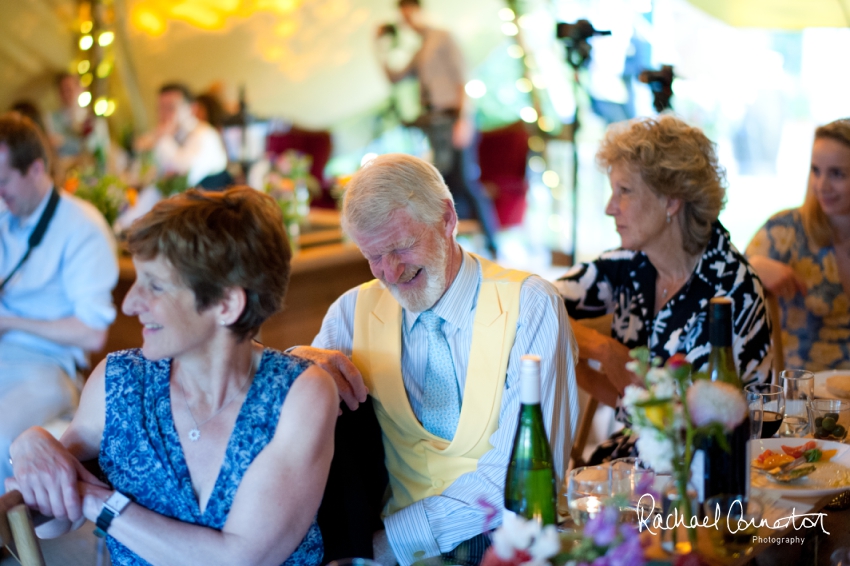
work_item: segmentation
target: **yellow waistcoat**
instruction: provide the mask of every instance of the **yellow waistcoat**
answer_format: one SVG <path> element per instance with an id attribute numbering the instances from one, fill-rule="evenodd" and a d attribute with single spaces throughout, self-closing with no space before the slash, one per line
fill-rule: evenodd
<path id="1" fill-rule="evenodd" d="M 440 494 L 461 475 L 476 470 L 479 457 L 492 448 L 488 438 L 497 430 L 509 356 L 514 343 L 522 282 L 531 274 L 503 268 L 475 255 L 482 268 L 482 279 L 477 302 L 471 348 L 457 431 L 451 443 L 425 430 L 414 414 L 408 400 L 401 373 L 402 308 L 382 284 L 375 280 L 360 287 L 355 308 L 352 359 L 362 374 L 369 390 L 382 431 L 392 496 L 384 512 L 389 514 L 427 497 Z"/>

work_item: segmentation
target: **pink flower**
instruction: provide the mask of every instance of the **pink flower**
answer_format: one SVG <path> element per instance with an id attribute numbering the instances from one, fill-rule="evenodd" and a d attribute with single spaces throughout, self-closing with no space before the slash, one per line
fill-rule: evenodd
<path id="1" fill-rule="evenodd" d="M 699 379 L 687 391 L 687 402 L 693 424 L 699 428 L 713 422 L 721 423 L 725 430 L 729 431 L 742 422 L 747 412 L 747 406 L 742 392 L 733 385 L 722 382 Z"/>

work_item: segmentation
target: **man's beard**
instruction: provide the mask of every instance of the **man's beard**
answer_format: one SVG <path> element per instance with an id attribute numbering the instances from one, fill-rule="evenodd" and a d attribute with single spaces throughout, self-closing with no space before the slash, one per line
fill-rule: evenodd
<path id="1" fill-rule="evenodd" d="M 422 266 L 422 276 L 426 277 L 425 287 L 403 291 L 393 284 L 385 284 L 395 299 L 406 309 L 412 312 L 422 312 L 431 308 L 441 297 L 445 291 L 448 244 L 445 240 L 438 239 L 438 246 L 429 265 Z M 418 268 L 410 268 L 414 275 Z M 403 278 L 408 274 L 403 274 Z"/>

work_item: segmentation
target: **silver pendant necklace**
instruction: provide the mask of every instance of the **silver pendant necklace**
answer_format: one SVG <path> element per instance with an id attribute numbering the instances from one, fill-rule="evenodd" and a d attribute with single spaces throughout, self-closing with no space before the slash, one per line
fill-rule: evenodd
<path id="1" fill-rule="evenodd" d="M 247 384 L 251 382 L 251 376 L 253 372 L 254 364 L 254 357 L 252 351 L 251 358 L 251 362 L 245 383 L 241 388 L 214 413 L 202 422 L 198 423 L 193 414 L 186 395 L 185 390 L 178 375 L 177 380 L 180 387 L 189 413 L 195 425 L 188 433 L 188 437 L 190 441 L 195 442 L 199 440 L 201 436 L 201 427 L 219 414 L 246 389 Z"/>

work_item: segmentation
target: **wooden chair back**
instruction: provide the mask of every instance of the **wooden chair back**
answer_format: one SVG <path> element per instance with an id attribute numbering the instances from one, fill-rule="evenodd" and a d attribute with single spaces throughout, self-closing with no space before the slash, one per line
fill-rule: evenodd
<path id="1" fill-rule="evenodd" d="M 779 376 L 781 371 L 785 369 L 784 356 L 784 351 L 782 339 L 782 322 L 781 311 L 777 297 L 773 294 L 765 290 L 765 298 L 767 313 L 771 322 L 771 341 L 773 353 L 773 361 L 774 383 L 779 383 Z"/>
<path id="2" fill-rule="evenodd" d="M 576 432 L 570 454 L 570 470 L 587 464 L 583 456 L 589 434 L 599 405 L 599 400 L 588 394 L 588 399 L 582 410 L 578 428 Z M 576 322 L 606 335 L 610 335 L 613 315 L 609 314 L 595 318 L 578 320 Z M 581 360 L 577 363 L 586 363 L 586 360 Z"/>
<path id="3" fill-rule="evenodd" d="M 30 513 L 24 502 L 22 495 L 19 491 L 11 491 L 0 497 L 0 546 L 7 548 L 22 566 L 45 566 L 45 561 L 36 537 Z"/>

